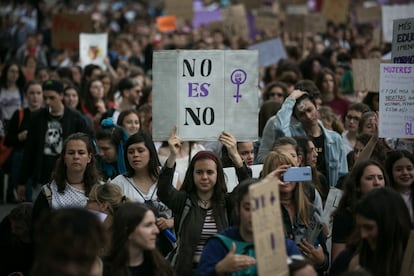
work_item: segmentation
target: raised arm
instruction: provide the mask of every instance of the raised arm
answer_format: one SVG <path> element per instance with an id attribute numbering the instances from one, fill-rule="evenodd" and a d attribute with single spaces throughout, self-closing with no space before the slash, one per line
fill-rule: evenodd
<path id="1" fill-rule="evenodd" d="M 293 113 L 293 109 L 297 99 L 308 92 L 306 92 L 299 90 L 295 90 L 287 97 L 282 105 L 281 109 L 277 112 L 276 117 L 274 121 L 274 127 L 283 131 L 285 135 L 290 137 L 291 136 L 290 126 L 291 118 Z"/>

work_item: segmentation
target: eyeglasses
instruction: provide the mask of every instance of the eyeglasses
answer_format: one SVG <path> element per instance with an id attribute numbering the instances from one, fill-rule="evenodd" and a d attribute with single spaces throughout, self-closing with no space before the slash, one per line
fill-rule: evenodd
<path id="1" fill-rule="evenodd" d="M 346 119 L 350 121 L 353 120 L 358 122 L 360 119 L 360 117 L 358 117 L 350 115 L 346 115 Z"/>
<path id="2" fill-rule="evenodd" d="M 276 93 L 272 92 L 268 94 L 270 98 L 271 97 L 275 97 L 273 96 L 282 97 L 285 96 L 281 93 Z"/>

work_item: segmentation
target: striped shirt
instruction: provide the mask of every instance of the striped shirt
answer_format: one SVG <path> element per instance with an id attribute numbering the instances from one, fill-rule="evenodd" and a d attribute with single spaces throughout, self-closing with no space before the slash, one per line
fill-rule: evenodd
<path id="1" fill-rule="evenodd" d="M 206 212 L 206 214 L 199 242 L 198 242 L 194 256 L 194 260 L 199 260 L 200 257 L 207 240 L 209 238 L 216 234 L 217 234 L 217 228 L 215 220 L 213 216 L 213 210 L 209 208 Z"/>

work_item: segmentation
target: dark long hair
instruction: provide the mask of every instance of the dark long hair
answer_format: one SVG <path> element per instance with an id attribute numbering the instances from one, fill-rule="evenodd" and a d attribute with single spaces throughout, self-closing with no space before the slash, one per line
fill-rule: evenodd
<path id="1" fill-rule="evenodd" d="M 156 181 L 160 173 L 160 163 L 156 149 L 150 137 L 146 133 L 140 132 L 130 136 L 127 140 L 124 146 L 124 160 L 127 172 L 125 174 L 126 176 L 131 177 L 133 176 L 135 172 L 131 165 L 129 164 L 127 154 L 128 156 L 128 147 L 134 144 L 143 142 L 145 146 L 148 150 L 150 154 L 149 162 L 147 168 L 148 173 L 152 179 L 152 180 Z"/>
<path id="2" fill-rule="evenodd" d="M 368 166 L 372 165 L 376 166 L 381 169 L 384 177 L 385 182 L 385 186 L 388 186 L 388 178 L 384 168 L 380 163 L 374 160 L 367 160 L 356 164 L 352 170 L 346 178 L 344 184 L 344 192 L 339 203 L 339 205 L 333 215 L 335 216 L 339 211 L 343 209 L 347 209 L 353 213 L 356 204 L 358 200 L 362 197 L 362 193 L 360 189 L 360 181 L 365 170 Z"/>
<path id="3" fill-rule="evenodd" d="M 149 207 L 141 203 L 126 203 L 120 207 L 115 213 L 112 226 L 112 232 L 111 247 L 108 255 L 105 259 L 105 264 L 104 275 L 130 275 L 128 267 L 129 258 L 128 243 L 128 239 L 130 235 L 141 222 L 148 211 L 153 212 Z M 172 267 L 169 264 L 159 252 L 157 248 L 153 250 L 143 250 L 144 258 L 144 263 L 151 267 L 153 271 L 152 275 L 162 276 L 167 275 L 173 275 Z"/>
<path id="4" fill-rule="evenodd" d="M 87 153 L 91 155 L 91 161 L 87 165 L 84 174 L 83 178 L 85 190 L 85 195 L 88 195 L 93 185 L 100 183 L 101 177 L 97 166 L 97 162 L 94 156 L 93 152 L 93 146 L 91 140 L 87 134 L 78 132 L 70 135 L 64 142 L 61 154 L 57 160 L 54 170 L 52 174 L 52 179 L 55 180 L 58 190 L 58 192 L 63 193 L 66 187 L 67 171 L 66 165 L 64 161 L 64 156 L 66 152 L 67 145 L 70 141 L 79 140 L 84 142 L 87 149 Z"/>
<path id="5" fill-rule="evenodd" d="M 10 68 L 12 65 L 16 65 L 18 67 L 19 75 L 19 76 L 16 82 L 16 86 L 20 89 L 19 90 L 23 91 L 26 81 L 25 77 L 22 71 L 22 69 L 20 65 L 17 61 L 11 61 L 7 63 L 6 63 L 3 68 L 1 72 L 0 79 L 0 83 L 1 87 L 5 88 L 9 88 L 7 86 L 7 73 Z"/>
<path id="6" fill-rule="evenodd" d="M 227 187 L 225 181 L 224 170 L 221 162 L 213 152 L 207 151 L 200 151 L 193 157 L 187 169 L 186 173 L 181 190 L 186 191 L 190 196 L 194 197 L 198 197 L 197 192 L 197 188 L 194 181 L 194 175 L 195 165 L 197 161 L 204 160 L 211 160 L 216 163 L 217 171 L 217 179 L 216 183 L 214 187 L 212 198 L 211 198 L 213 213 L 219 216 L 223 216 L 224 200 L 225 195 L 227 192 Z"/>
<path id="7" fill-rule="evenodd" d="M 366 240 L 362 239 L 360 243 L 359 252 L 359 257 L 360 265 L 369 271 L 374 275 L 380 276 L 399 275 L 406 246 L 410 233 L 411 228 L 410 221 L 410 216 L 407 208 L 400 194 L 392 189 L 388 188 L 379 188 L 371 191 L 364 196 L 358 203 L 355 208 L 355 214 L 376 222 L 378 232 L 376 240 L 376 245 L 375 250 L 371 248 Z"/>
<path id="8" fill-rule="evenodd" d="M 393 167 L 396 161 L 397 161 L 403 158 L 407 158 L 412 164 L 414 167 L 414 154 L 413 154 L 406 150 L 395 150 L 390 152 L 389 152 L 387 157 L 385 161 L 385 168 L 390 180 L 391 187 L 396 188 L 396 184 L 394 180 L 393 173 Z M 414 182 L 412 182 L 410 188 L 411 186 L 411 208 L 413 208 L 414 210 Z"/>

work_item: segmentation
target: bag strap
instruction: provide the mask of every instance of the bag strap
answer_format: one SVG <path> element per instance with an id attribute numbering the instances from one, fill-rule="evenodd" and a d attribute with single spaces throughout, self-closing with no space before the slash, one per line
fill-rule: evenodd
<path id="1" fill-rule="evenodd" d="M 179 226 L 177 230 L 178 233 L 177 234 L 179 234 L 179 232 L 181 232 L 182 227 L 184 220 L 188 214 L 191 207 L 191 202 L 190 198 L 187 197 L 186 199 L 184 208 L 180 219 Z"/>

